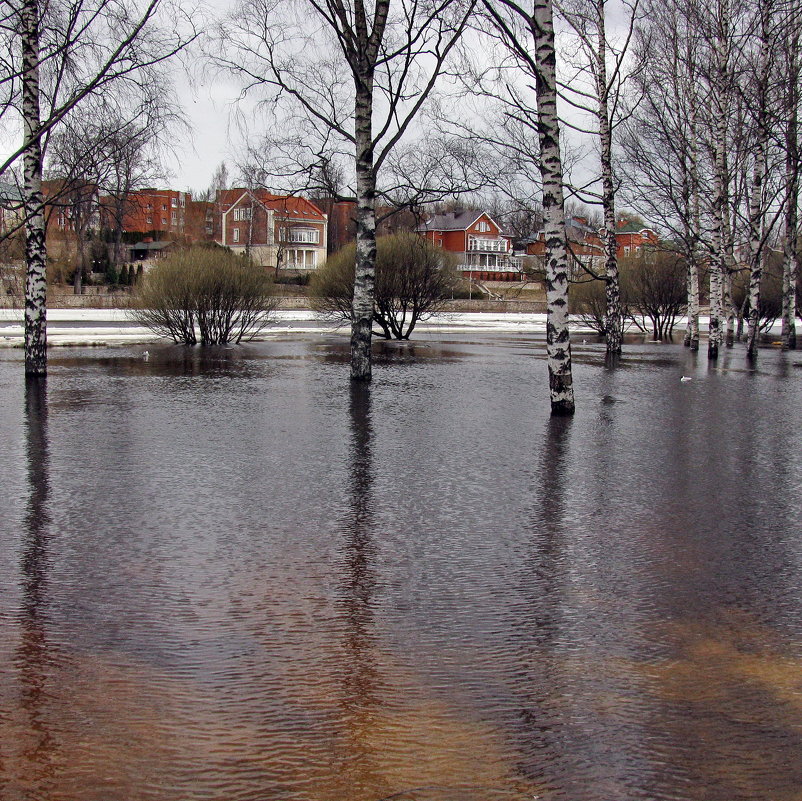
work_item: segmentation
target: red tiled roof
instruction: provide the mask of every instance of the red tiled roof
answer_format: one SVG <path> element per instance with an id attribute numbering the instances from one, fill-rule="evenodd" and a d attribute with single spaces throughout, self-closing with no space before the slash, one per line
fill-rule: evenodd
<path id="1" fill-rule="evenodd" d="M 321 209 L 308 199 L 298 196 L 272 194 L 265 190 L 248 190 L 244 188 L 236 188 L 227 190 L 221 190 L 218 194 L 218 200 L 226 210 L 235 204 L 245 193 L 249 193 L 260 203 L 268 208 L 293 218 L 310 220 L 323 221 L 325 216 Z"/>

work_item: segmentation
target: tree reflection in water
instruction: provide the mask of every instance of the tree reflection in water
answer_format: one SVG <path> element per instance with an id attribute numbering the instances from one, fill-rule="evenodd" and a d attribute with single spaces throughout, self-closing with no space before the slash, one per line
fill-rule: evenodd
<path id="1" fill-rule="evenodd" d="M 55 743 L 46 708 L 49 665 L 51 657 L 47 631 L 47 589 L 50 558 L 48 545 L 50 520 L 48 504 L 50 491 L 47 390 L 47 379 L 43 376 L 27 376 L 25 388 L 25 436 L 29 495 L 24 524 L 24 540 L 20 566 L 22 597 L 19 619 L 20 636 L 15 658 L 15 664 L 20 684 L 21 707 L 26 715 L 31 739 L 23 745 L 22 756 L 27 771 L 35 766 L 35 773 L 26 777 L 27 782 L 33 783 L 42 797 L 47 797 L 47 787 L 54 776 L 53 754 Z"/>
<path id="2" fill-rule="evenodd" d="M 373 600 L 376 584 L 374 564 L 375 546 L 372 538 L 373 508 L 373 478 L 371 396 L 370 385 L 355 382 L 350 389 L 349 509 L 343 527 L 345 538 L 342 553 L 346 569 L 341 588 L 345 633 L 345 661 L 342 701 L 345 722 L 350 736 L 352 780 L 356 789 L 374 790 L 375 780 L 371 776 L 375 769 L 377 756 L 373 751 L 372 711 L 382 703 L 377 686 L 379 681 L 374 624 Z"/>

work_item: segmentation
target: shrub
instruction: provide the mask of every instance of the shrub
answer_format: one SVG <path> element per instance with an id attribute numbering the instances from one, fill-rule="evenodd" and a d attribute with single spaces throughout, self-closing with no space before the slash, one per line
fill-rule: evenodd
<path id="1" fill-rule="evenodd" d="M 670 251 L 648 251 L 638 257 L 621 260 L 620 266 L 622 296 L 629 308 L 630 319 L 642 330 L 651 327 L 653 338 L 660 339 L 671 336 L 678 317 L 687 310 L 687 290 L 686 285 L 687 265 L 681 253 Z M 650 324 L 645 324 L 647 318 Z"/>
<path id="2" fill-rule="evenodd" d="M 569 293 L 569 308 L 571 315 L 577 318 L 583 325 L 599 335 L 604 335 L 606 331 L 606 285 L 604 281 L 588 277 L 571 283 Z"/>
<path id="3" fill-rule="evenodd" d="M 205 248 L 193 248 L 173 253 L 142 277 L 132 295 L 131 306 L 133 319 L 157 333 L 180 343 L 210 345 L 251 340 L 268 325 L 270 316 L 277 303 L 270 278 L 264 269 L 230 252 Z"/>
<path id="4" fill-rule="evenodd" d="M 441 310 L 445 301 L 451 298 L 452 290 L 458 285 L 458 277 L 451 255 L 411 232 L 378 238 L 377 242 L 374 323 L 378 328 L 377 334 L 387 339 L 408 339 L 418 322 L 427 319 Z M 352 317 L 356 247 L 352 244 L 330 257 L 325 266 L 312 276 L 311 285 L 312 307 L 331 318 L 350 322 Z"/>

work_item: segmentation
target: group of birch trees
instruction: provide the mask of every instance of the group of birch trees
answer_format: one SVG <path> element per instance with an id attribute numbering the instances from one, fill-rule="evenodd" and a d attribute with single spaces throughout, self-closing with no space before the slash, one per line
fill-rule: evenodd
<path id="1" fill-rule="evenodd" d="M 86 121 L 86 108 L 104 98 L 107 109 L 115 109 L 115 125 L 99 125 L 98 135 L 104 142 L 129 125 L 134 125 L 139 116 L 135 98 L 149 95 L 149 88 L 159 82 L 159 66 L 186 47 L 195 36 L 192 15 L 188 9 L 179 5 L 167 9 L 165 0 L 31 0 L 1 0 L 0 5 L 0 123 L 6 139 L 17 126 L 22 131 L 18 143 L 5 159 L 0 159 L 0 179 L 20 165 L 21 187 L 26 245 L 25 328 L 25 370 L 28 375 L 45 375 L 47 368 L 46 311 L 46 270 L 47 260 L 42 179 L 46 153 L 52 141 L 59 142 L 64 154 L 70 129 Z M 87 143 L 80 135 L 73 138 L 73 146 L 79 149 Z M 75 163 L 84 163 L 90 155 L 79 153 Z"/>
<path id="2" fill-rule="evenodd" d="M 782 344 L 794 349 L 798 250 L 799 138 L 798 123 L 802 5 L 796 0 L 713 0 L 645 0 L 636 46 L 644 67 L 634 78 L 633 110 L 620 137 L 622 189 L 629 203 L 666 231 L 688 264 L 688 344 L 698 349 L 700 293 L 707 289 L 710 311 L 708 355 L 715 359 L 722 345 L 733 343 L 745 318 L 747 354 L 756 355 L 764 274 L 773 252 L 782 251 Z M 748 290 L 739 304 L 732 284 L 748 276 Z"/>
<path id="3" fill-rule="evenodd" d="M 798 114 L 800 0 L 553 0 L 413 0 L 241 0 L 220 19 L 206 45 L 211 64 L 240 80 L 242 120 L 258 120 L 258 133 L 248 131 L 252 173 L 272 189 L 313 190 L 357 196 L 357 236 L 351 346 L 351 379 L 371 379 L 371 323 L 374 305 L 377 201 L 416 205 L 488 183 L 498 190 L 525 185 L 528 202 L 542 209 L 546 244 L 547 342 L 551 402 L 554 413 L 571 414 L 574 408 L 568 314 L 569 263 L 564 218 L 565 197 L 598 204 L 603 214 L 604 267 L 594 276 L 606 283 L 605 335 L 608 353 L 620 352 L 623 328 L 615 234 L 619 210 L 623 202 L 663 229 L 687 262 L 688 344 L 698 349 L 700 298 L 707 294 L 710 307 L 709 356 L 736 338 L 736 320 L 747 318 L 747 353 L 756 353 L 763 274 L 771 249 L 783 249 L 783 344 L 794 348 L 799 176 Z M 194 36 L 191 18 L 183 29 L 158 17 L 165 0 L 58 0 L 2 0 L 2 32 L 11 55 L 0 62 L 4 118 L 16 111 L 25 127 L 21 145 L 0 170 L 23 158 L 27 246 L 26 371 L 45 372 L 45 250 L 41 191 L 42 151 L 51 136 L 75 148 L 91 140 L 72 114 L 112 85 L 142 87 L 155 77 L 154 67 L 182 50 Z M 444 111 L 449 97 L 478 99 L 492 113 L 466 119 Z M 732 283 L 744 269 L 749 272 L 749 292 L 738 310 Z M 92 134 L 99 139 L 138 121 L 118 117 Z M 487 175 L 487 154 L 492 154 L 493 175 Z M 575 147 L 565 150 L 565 131 Z"/>

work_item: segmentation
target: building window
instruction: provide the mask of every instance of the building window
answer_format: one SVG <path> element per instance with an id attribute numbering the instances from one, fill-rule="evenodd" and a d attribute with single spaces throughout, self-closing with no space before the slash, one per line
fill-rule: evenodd
<path id="1" fill-rule="evenodd" d="M 162 210 L 165 211 L 167 210 L 167 206 L 166 204 L 162 204 Z"/>
<path id="2" fill-rule="evenodd" d="M 185 195 L 184 197 L 182 194 L 181 199 L 181 207 L 185 207 L 186 203 Z"/>
<path id="3" fill-rule="evenodd" d="M 172 222 L 173 224 L 177 224 L 177 211 L 172 211 L 171 216 Z"/>
<path id="4" fill-rule="evenodd" d="M 148 216 L 146 222 L 147 220 L 147 224 L 151 224 L 153 223 L 153 219 L 152 216 Z"/>
<path id="5" fill-rule="evenodd" d="M 171 205 L 173 208 L 177 208 L 177 200 L 176 198 L 172 198 L 171 201 Z"/>
<path id="6" fill-rule="evenodd" d="M 161 224 L 164 226 L 168 225 L 167 224 L 167 219 L 166 217 L 162 217 L 161 220 Z"/>
<path id="7" fill-rule="evenodd" d="M 239 242 L 240 240 L 240 232 L 239 228 L 234 228 L 233 231 L 233 241 L 235 242 Z"/>
<path id="8" fill-rule="evenodd" d="M 489 223 L 485 221 L 481 221 L 476 225 L 476 230 L 480 232 L 488 232 L 490 229 Z"/>
<path id="9" fill-rule="evenodd" d="M 280 240 L 295 243 L 318 244 L 320 233 L 318 229 L 312 229 L 292 228 L 288 230 L 285 228 L 280 228 Z"/>
<path id="10" fill-rule="evenodd" d="M 623 248 L 623 252 L 625 256 L 628 256 L 630 253 L 630 246 L 624 246 Z"/>

